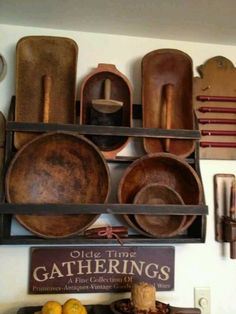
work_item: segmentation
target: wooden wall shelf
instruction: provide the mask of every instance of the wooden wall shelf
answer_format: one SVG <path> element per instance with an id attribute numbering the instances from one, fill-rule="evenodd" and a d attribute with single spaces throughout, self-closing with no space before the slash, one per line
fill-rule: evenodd
<path id="1" fill-rule="evenodd" d="M 121 240 L 126 245 L 138 245 L 142 244 L 155 245 L 162 243 L 201 243 L 205 242 L 206 230 L 206 216 L 209 210 L 205 204 L 199 205 L 145 205 L 123 204 L 112 203 L 100 204 L 11 204 L 5 203 L 5 198 L 3 190 L 4 173 L 2 175 L 2 191 L 0 209 L 0 244 L 28 244 L 32 245 L 53 244 L 81 244 L 88 245 L 107 244 L 118 245 L 117 239 L 107 239 L 103 238 L 91 239 L 82 235 L 74 236 L 70 238 L 53 238 L 47 239 L 32 235 L 12 235 L 11 231 L 12 217 L 16 214 L 31 214 L 33 207 L 35 212 L 47 215 L 51 213 L 64 214 L 79 214 L 83 213 L 90 214 L 100 214 L 105 213 L 111 215 L 120 215 L 126 213 L 137 213 L 142 214 L 145 206 L 145 214 L 155 214 L 160 215 L 166 213 L 173 215 L 193 215 L 197 216 L 193 223 L 183 234 L 170 238 L 153 238 L 138 234 L 132 234 Z M 198 130 L 174 130 L 152 129 L 116 127 L 94 126 L 83 126 L 67 124 L 22 123 L 13 121 L 14 113 L 14 98 L 13 96 L 8 120 L 6 124 L 5 158 L 4 171 L 5 172 L 9 163 L 15 152 L 12 144 L 14 131 L 48 132 L 53 131 L 75 131 L 81 134 L 88 134 L 125 135 L 132 137 L 156 137 L 163 138 L 167 137 L 174 138 L 182 138 L 199 139 L 200 135 Z M 196 148 L 193 154 L 185 159 L 196 171 L 201 179 L 198 150 L 199 151 L 198 143 L 196 143 Z M 130 163 L 137 157 L 129 156 L 126 156 L 106 161 L 109 163 Z M 133 105 L 134 114 L 135 118 L 141 118 L 139 105 Z"/>

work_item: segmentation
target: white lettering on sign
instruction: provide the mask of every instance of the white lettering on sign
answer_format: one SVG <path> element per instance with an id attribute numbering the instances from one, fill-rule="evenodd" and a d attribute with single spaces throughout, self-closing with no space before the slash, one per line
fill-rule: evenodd
<path id="1" fill-rule="evenodd" d="M 92 247 L 76 247 L 32 248 L 30 284 L 30 293 L 43 293 L 55 291 L 59 293 L 67 293 L 106 292 L 111 291 L 115 292 L 130 291 L 133 282 L 144 281 L 151 283 L 159 290 L 169 290 L 173 289 L 174 283 L 174 247 L 113 247 L 105 246 L 103 247 L 96 246 Z"/>
<path id="2" fill-rule="evenodd" d="M 165 281 L 169 279 L 170 267 L 164 265 L 159 270 L 159 265 L 155 263 L 147 263 L 144 261 L 132 261 L 126 260 L 122 261 L 117 259 L 99 259 L 97 260 L 88 260 L 66 261 L 60 264 L 53 263 L 52 267 L 40 266 L 36 267 L 33 272 L 33 276 L 35 280 L 40 282 L 56 278 L 64 277 L 68 277 L 77 275 L 98 274 L 123 274 L 134 275 L 136 274 L 141 276 L 145 275 L 150 278 L 156 278 Z M 93 266 L 94 271 L 91 270 Z"/>

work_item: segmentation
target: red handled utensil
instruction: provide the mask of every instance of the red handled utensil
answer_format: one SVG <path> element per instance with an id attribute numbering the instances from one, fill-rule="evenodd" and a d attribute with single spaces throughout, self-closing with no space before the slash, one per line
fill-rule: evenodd
<path id="1" fill-rule="evenodd" d="M 213 118 L 199 118 L 198 121 L 200 124 L 236 124 L 236 119 L 229 119 Z"/>
<path id="2" fill-rule="evenodd" d="M 204 148 L 214 147 L 217 148 L 236 148 L 236 142 L 214 142 L 206 141 L 204 142 L 200 142 L 200 146 Z"/>
<path id="3" fill-rule="evenodd" d="M 236 102 L 236 97 L 232 96 L 214 96 L 202 95 L 198 95 L 196 98 L 197 100 L 202 101 L 207 101 L 224 102 Z"/>
<path id="4" fill-rule="evenodd" d="M 236 113 L 236 108 L 228 107 L 215 107 L 201 106 L 203 107 L 199 107 L 198 110 L 199 112 L 206 113 L 210 112 L 217 113 Z"/>
<path id="5" fill-rule="evenodd" d="M 206 136 L 236 136 L 236 131 L 230 130 L 201 130 L 201 135 Z"/>

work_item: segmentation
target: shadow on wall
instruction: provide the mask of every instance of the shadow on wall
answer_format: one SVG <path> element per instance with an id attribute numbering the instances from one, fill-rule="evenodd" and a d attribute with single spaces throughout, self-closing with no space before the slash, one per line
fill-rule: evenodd
<path id="1" fill-rule="evenodd" d="M 137 58 L 132 61 L 130 66 L 131 80 L 133 88 L 133 102 L 136 104 L 141 104 L 141 85 L 142 81 L 141 74 L 141 66 L 142 58 Z"/>

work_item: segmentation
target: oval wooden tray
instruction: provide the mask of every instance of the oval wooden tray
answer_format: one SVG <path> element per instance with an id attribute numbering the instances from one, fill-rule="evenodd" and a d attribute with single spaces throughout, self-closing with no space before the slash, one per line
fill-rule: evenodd
<path id="1" fill-rule="evenodd" d="M 132 115 L 132 90 L 131 85 L 127 78 L 122 73 L 118 71 L 114 64 L 98 64 L 98 67 L 89 74 L 83 81 L 81 85 L 80 102 L 80 124 L 91 124 L 91 105 L 93 100 L 98 99 L 104 99 L 104 83 L 107 78 L 111 81 L 111 93 L 110 98 L 123 103 L 122 110 L 112 114 L 114 120 L 116 115 L 118 116 L 117 126 L 122 126 L 131 127 Z M 125 147 L 128 141 L 128 138 L 124 136 L 98 136 L 94 135 L 89 137 L 100 149 L 106 157 L 111 158 L 117 155 L 117 153 Z M 103 125 L 114 125 L 106 119 Z"/>
<path id="2" fill-rule="evenodd" d="M 151 128 L 174 129 L 183 129 L 194 130 L 194 121 L 192 101 L 192 81 L 193 77 L 192 68 L 192 60 L 188 55 L 181 51 L 174 49 L 159 49 L 151 52 L 144 56 L 142 62 L 142 94 L 143 116 L 143 127 Z M 194 149 L 194 140 L 164 139 L 154 139 L 144 138 L 144 147 L 147 153 L 168 152 L 182 157 L 186 157 L 192 153 Z"/>
<path id="3" fill-rule="evenodd" d="M 50 95 L 49 122 L 58 123 L 74 123 L 75 121 L 76 72 L 78 48 L 77 44 L 70 38 L 47 36 L 28 36 L 20 39 L 17 44 L 16 51 L 16 95 L 15 122 L 43 122 L 43 114 L 44 110 L 43 99 L 44 97 L 43 82 L 43 76 L 49 76 L 52 81 Z M 14 146 L 18 149 L 39 134 L 28 132 L 15 132 L 14 137 Z"/>

